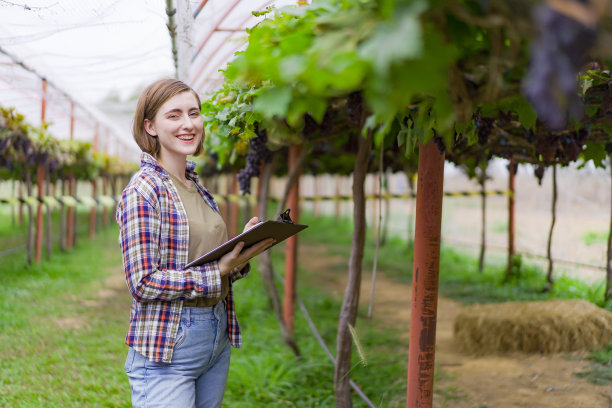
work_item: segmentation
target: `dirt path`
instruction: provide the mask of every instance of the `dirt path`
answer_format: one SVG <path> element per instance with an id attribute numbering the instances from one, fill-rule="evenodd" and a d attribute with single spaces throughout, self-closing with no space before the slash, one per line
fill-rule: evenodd
<path id="1" fill-rule="evenodd" d="M 435 385 L 434 407 L 461 408 L 508 408 L 523 407 L 554 408 L 612 408 L 612 386 L 596 386 L 572 374 L 583 369 L 588 363 L 576 356 L 560 355 L 545 356 L 539 355 L 524 355 L 473 357 L 460 353 L 454 343 L 453 336 L 454 319 L 462 306 L 451 299 L 439 297 L 438 308 L 436 361 L 441 378 Z M 375 289 L 374 317 L 396 327 L 405 328 L 405 336 L 409 331 L 411 286 L 386 279 L 378 273 Z M 345 274 L 334 273 L 330 266 L 347 262 L 342 257 L 323 256 L 325 249 L 301 245 L 299 258 L 310 271 L 317 271 L 312 284 L 319 284 L 338 298 L 342 297 L 346 282 Z M 369 301 L 371 276 L 364 271 L 360 302 L 366 308 Z"/>

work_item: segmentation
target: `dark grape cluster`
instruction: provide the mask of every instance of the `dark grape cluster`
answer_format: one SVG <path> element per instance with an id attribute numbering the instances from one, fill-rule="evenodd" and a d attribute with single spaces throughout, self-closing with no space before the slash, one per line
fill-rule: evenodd
<path id="1" fill-rule="evenodd" d="M 445 154 L 446 148 L 443 138 L 438 135 L 434 130 L 434 135 L 432 139 L 432 140 L 435 144 L 440 154 L 441 155 Z"/>
<path id="2" fill-rule="evenodd" d="M 488 139 L 491 134 L 493 130 L 494 119 L 490 118 L 478 118 L 475 122 L 477 129 L 478 144 L 482 145 L 486 145 L 488 143 Z"/>
<path id="3" fill-rule="evenodd" d="M 534 173 L 535 176 L 538 180 L 538 184 L 541 185 L 545 170 L 545 167 L 541 165 L 540 165 L 535 168 Z"/>
<path id="4" fill-rule="evenodd" d="M 250 140 L 250 147 L 253 150 L 246 155 L 246 165 L 244 169 L 241 169 L 237 176 L 240 188 L 243 194 L 250 194 L 250 181 L 252 177 L 258 177 L 260 173 L 260 165 L 262 162 L 269 163 L 272 159 L 273 152 L 267 147 L 267 134 L 265 130 L 261 131 L 256 129 L 257 136 Z"/>
<path id="5" fill-rule="evenodd" d="M 359 125 L 362 117 L 363 109 L 363 98 L 361 92 L 357 91 L 349 94 L 347 101 L 348 121 L 351 125 L 355 126 Z"/>
<path id="6" fill-rule="evenodd" d="M 565 126 L 569 117 L 578 118 L 582 112 L 582 104 L 577 92 L 577 75 L 581 67 L 586 61 L 586 54 L 595 42 L 597 31 L 543 4 L 534 7 L 533 24 L 539 28 L 539 37 L 532 43 L 531 56 L 527 73 L 522 85 L 523 92 L 536 111 L 540 120 L 552 129 L 559 130 Z M 572 0 L 582 4 L 581 0 Z"/>

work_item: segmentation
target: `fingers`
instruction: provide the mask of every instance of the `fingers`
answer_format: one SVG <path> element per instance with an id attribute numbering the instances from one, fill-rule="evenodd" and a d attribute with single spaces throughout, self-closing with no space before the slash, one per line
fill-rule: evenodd
<path id="1" fill-rule="evenodd" d="M 258 224 L 259 220 L 258 217 L 252 217 L 247 223 L 244 228 L 243 232 L 245 232 L 251 228 Z"/>

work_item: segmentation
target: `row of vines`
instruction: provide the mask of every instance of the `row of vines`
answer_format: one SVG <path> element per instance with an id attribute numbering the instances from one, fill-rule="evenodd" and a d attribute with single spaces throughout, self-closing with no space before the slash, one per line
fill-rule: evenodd
<path id="1" fill-rule="evenodd" d="M 201 105 L 206 127 L 206 149 L 214 155 L 208 168 L 244 167 L 237 176 L 244 192 L 250 193 L 250 178 L 259 176 L 258 201 L 264 215 L 270 176 L 275 173 L 288 174 L 286 189 L 278 209 L 282 209 L 301 172 L 353 174 L 354 232 L 348 268 L 348 281 L 339 317 L 334 380 L 337 407 L 352 407 L 349 372 L 352 346 L 350 329 L 356 325 L 365 232 L 364 178 L 368 172 L 392 170 L 418 174 L 421 205 L 417 197 L 417 247 L 424 248 L 430 299 L 424 301 L 426 315 L 414 315 L 410 322 L 423 320 L 426 326 L 411 327 L 410 357 L 417 370 L 408 374 L 408 406 L 431 406 L 436 308 L 440 218 L 433 210 L 441 206 L 444 159 L 463 167 L 484 186 L 488 161 L 497 156 L 508 160 L 511 176 L 521 162 L 533 165 L 537 177 L 573 162 L 603 167 L 612 149 L 610 114 L 612 95 L 609 65 L 610 50 L 597 41 L 606 37 L 609 18 L 606 0 L 513 1 L 314 0 L 312 4 L 253 12 L 267 18 L 248 31 L 248 46 L 224 69 L 225 85 Z M 261 264 L 274 305 L 279 305 L 269 260 L 264 254 Z M 281 319 L 281 327 L 288 344 L 295 348 L 290 329 Z M 608 267 L 608 296 L 611 290 L 612 272 Z M 420 266 L 415 248 L 415 272 Z M 418 211 L 425 205 L 431 207 L 425 214 Z M 509 256 L 508 271 L 514 261 Z"/>
<path id="2" fill-rule="evenodd" d="M 61 216 L 61 228 L 60 239 L 62 251 L 74 247 L 76 235 L 77 205 L 90 209 L 89 232 L 90 236 L 95 232 L 97 208 L 103 208 L 103 221 L 106 226 L 109 218 L 109 210 L 115 203 L 114 198 L 135 168 L 135 164 L 127 164 L 117 158 L 95 152 L 91 144 L 83 141 L 55 139 L 47 130 L 45 125 L 39 127 L 31 125 L 25 117 L 11 108 L 0 108 L 0 181 L 13 184 L 13 196 L 10 200 L 4 197 L 5 204 L 11 204 L 18 209 L 17 221 L 21 224 L 23 208 L 27 211 L 28 219 L 26 244 L 28 264 L 41 261 L 44 235 L 48 257 L 51 250 L 51 214 L 57 207 Z M 77 186 L 84 183 L 90 184 L 89 194 L 84 195 L 77 192 Z"/>

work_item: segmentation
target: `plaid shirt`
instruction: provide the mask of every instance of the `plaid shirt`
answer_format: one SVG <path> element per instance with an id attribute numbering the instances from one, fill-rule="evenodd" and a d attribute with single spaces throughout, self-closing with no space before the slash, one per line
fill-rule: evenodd
<path id="1" fill-rule="evenodd" d="M 117 207 L 116 218 L 120 228 L 119 243 L 122 250 L 124 269 L 128 287 L 134 299 L 130 310 L 130 324 L 125 343 L 151 361 L 169 363 L 171 360 L 184 300 L 200 297 L 219 297 L 223 288 L 217 261 L 196 267 L 184 268 L 188 262 L 189 226 L 186 212 L 177 190 L 167 173 L 151 155 L 142 152 L 141 167 L 124 190 Z M 241 337 L 233 300 L 232 283 L 248 274 L 250 268 L 248 264 L 243 270 L 233 270 L 229 276 L 229 292 L 227 297 L 228 333 L 232 346 L 241 347 Z M 186 177 L 193 181 L 203 198 L 215 211 L 219 211 L 212 195 L 199 184 L 194 162 L 187 160 Z"/>

